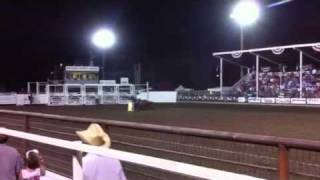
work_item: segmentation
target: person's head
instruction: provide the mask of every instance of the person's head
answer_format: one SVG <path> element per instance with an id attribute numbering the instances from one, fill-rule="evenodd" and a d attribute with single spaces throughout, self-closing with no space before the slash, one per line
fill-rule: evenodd
<path id="1" fill-rule="evenodd" d="M 40 160 L 39 155 L 37 150 L 29 150 L 31 151 L 27 151 L 26 156 L 26 164 L 29 169 L 36 169 L 40 167 Z"/>
<path id="2" fill-rule="evenodd" d="M 4 144 L 7 143 L 9 137 L 7 135 L 1 134 L 0 135 L 0 144 Z"/>

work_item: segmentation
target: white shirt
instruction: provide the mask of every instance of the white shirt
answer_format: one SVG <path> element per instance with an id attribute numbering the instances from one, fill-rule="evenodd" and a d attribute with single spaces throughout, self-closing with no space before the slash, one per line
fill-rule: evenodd
<path id="1" fill-rule="evenodd" d="M 83 159 L 83 166 L 84 180 L 126 180 L 126 177 L 123 171 L 122 165 L 121 164 L 119 160 L 104 156 L 95 155 L 95 154 L 88 153 Z"/>

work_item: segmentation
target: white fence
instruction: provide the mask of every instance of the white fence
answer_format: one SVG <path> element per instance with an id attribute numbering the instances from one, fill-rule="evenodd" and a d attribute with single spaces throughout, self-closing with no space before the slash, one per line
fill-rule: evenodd
<path id="1" fill-rule="evenodd" d="M 213 169 L 201 166 L 195 165 L 164 159 L 148 156 L 127 152 L 111 149 L 99 148 L 99 147 L 83 144 L 76 142 L 59 139 L 28 133 L 23 132 L 0 127 L 0 133 L 10 136 L 26 140 L 55 146 L 71 150 L 92 153 L 117 159 L 123 161 L 145 166 L 152 167 L 158 169 L 191 176 L 204 179 L 221 180 L 262 180 L 262 179 L 239 174 L 232 173 Z M 74 156 L 73 161 L 73 180 L 82 180 L 81 166 L 78 162 Z"/>

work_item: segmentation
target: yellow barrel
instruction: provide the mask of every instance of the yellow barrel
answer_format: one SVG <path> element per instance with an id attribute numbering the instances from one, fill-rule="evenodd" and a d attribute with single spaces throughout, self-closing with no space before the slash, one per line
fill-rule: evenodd
<path id="1" fill-rule="evenodd" d="M 129 101 L 128 104 L 128 112 L 133 112 L 134 110 L 134 103 L 131 101 Z"/>

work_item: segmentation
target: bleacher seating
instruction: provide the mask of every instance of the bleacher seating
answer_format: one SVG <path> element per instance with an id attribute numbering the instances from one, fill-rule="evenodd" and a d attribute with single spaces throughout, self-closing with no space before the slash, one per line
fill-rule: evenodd
<path id="1" fill-rule="evenodd" d="M 265 71 L 259 73 L 259 97 L 272 98 L 300 98 L 300 72 L 298 71 L 280 72 Z M 232 86 L 232 92 L 224 92 L 224 96 L 220 96 L 220 92 L 215 92 L 207 90 L 193 90 L 183 91 L 185 90 L 178 91 L 177 98 L 178 101 L 185 101 L 192 102 L 190 101 L 203 102 L 238 102 L 237 97 L 256 97 L 256 75 L 254 71 L 245 76 Z M 302 98 L 320 98 L 320 70 L 316 69 L 311 66 L 305 66 L 303 70 L 302 77 Z"/>
<path id="2" fill-rule="evenodd" d="M 292 98 L 299 97 L 300 80 L 300 76 L 299 71 L 294 71 L 290 72 L 263 72 L 259 73 L 259 97 L 285 97 Z M 312 69 L 308 68 L 309 69 L 304 69 L 302 77 L 302 97 L 307 98 L 320 98 L 320 71 L 316 69 Z M 239 96 L 252 97 L 256 97 L 256 84 L 255 73 L 252 73 L 250 77 L 246 80 L 242 81 L 236 90 Z"/>

